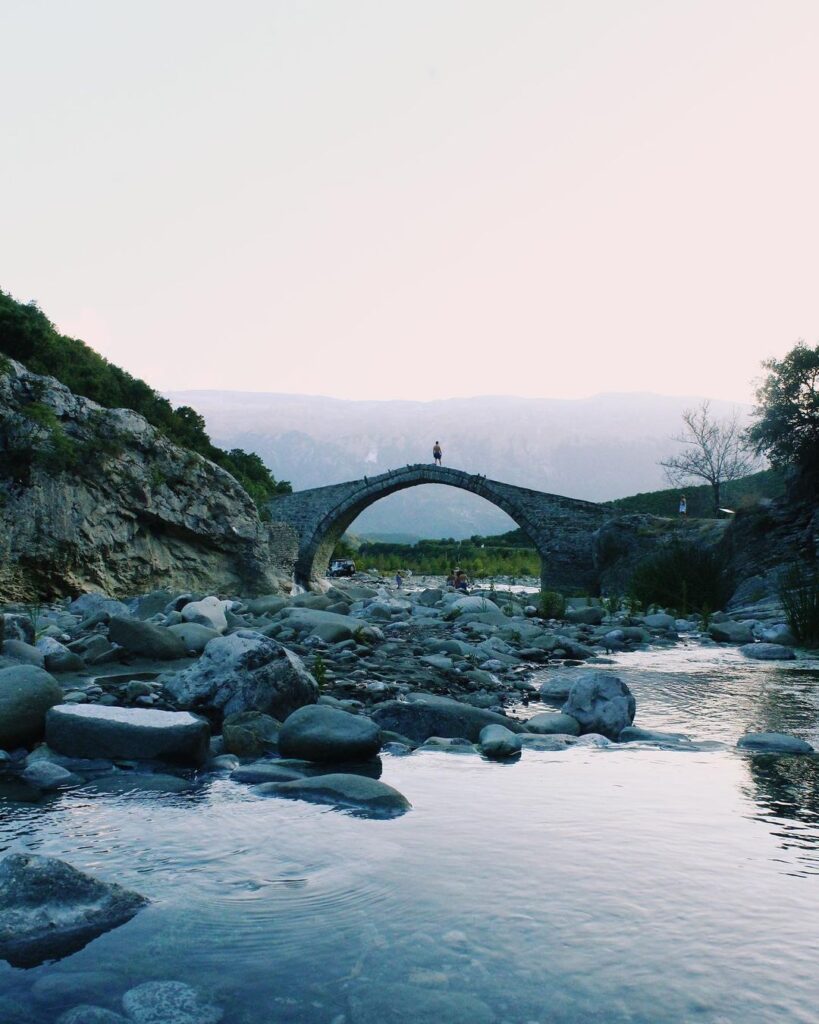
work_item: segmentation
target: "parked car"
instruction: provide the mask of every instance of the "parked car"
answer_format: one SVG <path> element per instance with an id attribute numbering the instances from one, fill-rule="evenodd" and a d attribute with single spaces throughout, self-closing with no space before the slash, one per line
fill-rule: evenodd
<path id="1" fill-rule="evenodd" d="M 329 574 L 332 577 L 349 577 L 354 575 L 356 571 L 356 564 L 353 560 L 345 559 L 335 559 L 330 563 Z"/>

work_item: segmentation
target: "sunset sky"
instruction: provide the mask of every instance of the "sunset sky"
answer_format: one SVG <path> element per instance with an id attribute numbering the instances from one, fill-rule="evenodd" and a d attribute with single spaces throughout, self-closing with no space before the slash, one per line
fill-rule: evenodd
<path id="1" fill-rule="evenodd" d="M 35 299 L 56 324 L 159 388 L 212 388 L 317 393 L 349 398 L 439 398 L 493 393 L 571 398 L 606 391 L 650 391 L 749 400 L 761 359 L 819 339 L 819 60 L 819 4 L 812 0 L 508 0 L 349 0 L 345 2 L 6 0 L 0 5 L 0 184 L 0 287 L 22 300 Z"/>

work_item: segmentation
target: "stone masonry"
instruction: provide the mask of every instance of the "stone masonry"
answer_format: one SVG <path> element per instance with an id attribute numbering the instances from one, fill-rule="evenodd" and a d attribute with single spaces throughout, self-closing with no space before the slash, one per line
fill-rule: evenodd
<path id="1" fill-rule="evenodd" d="M 547 589 L 592 588 L 596 581 L 593 547 L 593 533 L 616 513 L 608 506 L 510 485 L 450 468 L 420 464 L 411 465 L 369 478 L 302 491 L 276 498 L 270 503 L 271 529 L 298 539 L 294 568 L 296 582 L 306 585 L 325 576 L 335 544 L 363 510 L 380 499 L 399 490 L 423 484 L 437 483 L 457 487 L 479 495 L 504 510 L 529 537 L 540 555 L 542 563 L 542 586 Z"/>

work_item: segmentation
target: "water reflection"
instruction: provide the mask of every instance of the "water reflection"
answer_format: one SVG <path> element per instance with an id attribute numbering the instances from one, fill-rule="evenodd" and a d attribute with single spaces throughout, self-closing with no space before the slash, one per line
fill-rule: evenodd
<path id="1" fill-rule="evenodd" d="M 803 873 L 819 874 L 819 756 L 789 756 L 756 754 L 746 757 L 751 784 L 743 787 L 743 792 L 757 804 L 756 819 L 765 822 L 784 850 L 795 851 Z"/>

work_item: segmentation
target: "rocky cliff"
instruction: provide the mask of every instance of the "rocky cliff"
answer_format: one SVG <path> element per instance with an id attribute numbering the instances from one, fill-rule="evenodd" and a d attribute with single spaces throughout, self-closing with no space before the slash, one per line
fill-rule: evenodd
<path id="1" fill-rule="evenodd" d="M 273 565 L 268 531 L 250 497 L 229 473 L 201 456 L 171 443 L 141 416 L 126 409 L 107 409 L 76 395 L 53 378 L 34 375 L 18 362 L 6 361 L 0 369 L 0 599 L 20 599 L 99 590 L 118 595 L 141 592 L 160 586 L 221 591 L 272 591 L 287 567 Z"/>

